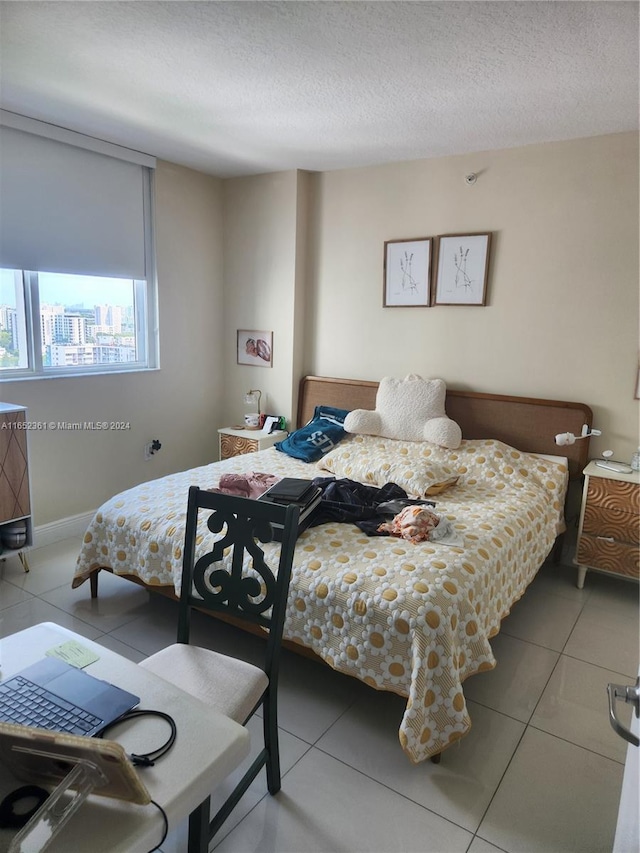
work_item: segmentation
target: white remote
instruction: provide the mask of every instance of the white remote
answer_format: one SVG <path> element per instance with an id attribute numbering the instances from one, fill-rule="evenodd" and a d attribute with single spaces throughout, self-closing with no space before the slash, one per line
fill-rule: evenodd
<path id="1" fill-rule="evenodd" d="M 596 461 L 596 465 L 605 469 L 613 471 L 619 473 L 632 473 L 632 468 L 628 465 L 621 463 L 613 461 L 606 460 Z"/>

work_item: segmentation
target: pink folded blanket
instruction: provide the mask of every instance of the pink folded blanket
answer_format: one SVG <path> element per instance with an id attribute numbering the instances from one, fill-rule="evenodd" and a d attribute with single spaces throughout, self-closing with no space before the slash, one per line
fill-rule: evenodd
<path id="1" fill-rule="evenodd" d="M 245 474 L 227 473 L 223 474 L 220 479 L 218 488 L 208 489 L 212 492 L 220 493 L 255 499 L 261 495 L 269 488 L 280 480 L 280 476 L 258 472 L 250 472 Z"/>

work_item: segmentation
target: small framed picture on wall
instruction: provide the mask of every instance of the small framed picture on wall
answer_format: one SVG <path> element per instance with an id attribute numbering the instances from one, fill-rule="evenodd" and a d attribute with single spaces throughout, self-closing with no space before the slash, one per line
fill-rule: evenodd
<path id="1" fill-rule="evenodd" d="M 432 238 L 414 238 L 408 239 L 385 241 L 384 246 L 383 284 L 383 307 L 430 306 L 430 290 L 432 243 Z"/>
<path id="2" fill-rule="evenodd" d="M 442 235 L 438 239 L 434 305 L 471 305 L 482 306 L 486 305 L 486 297 L 491 233 L 478 233 L 476 234 Z"/>
<path id="3" fill-rule="evenodd" d="M 251 330 L 237 330 L 237 364 L 250 365 L 265 367 L 273 367 L 273 332 L 269 331 Z"/>

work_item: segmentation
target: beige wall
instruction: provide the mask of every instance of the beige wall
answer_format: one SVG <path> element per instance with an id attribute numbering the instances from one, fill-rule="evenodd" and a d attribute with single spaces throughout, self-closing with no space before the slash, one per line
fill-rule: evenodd
<path id="1" fill-rule="evenodd" d="M 610 446 L 618 458 L 627 460 L 638 443 L 638 401 L 632 399 L 638 362 L 638 134 L 633 133 L 313 175 L 312 234 L 305 370 L 322 375 L 376 379 L 415 372 L 428 377 L 442 377 L 454 388 L 586 402 L 593 408 L 595 423 L 605 434 L 591 445 L 594 456 Z M 494 234 L 487 307 L 382 308 L 383 243 L 385 240 L 490 230 Z M 467 187 L 463 177 L 470 172 L 478 173 L 477 184 Z"/>
<path id="2" fill-rule="evenodd" d="M 222 318 L 220 310 L 222 285 L 221 218 L 221 181 L 162 161 L 156 171 L 156 223 L 161 369 L 153 372 L 2 383 L 1 400 L 28 406 L 29 420 L 76 422 L 102 420 L 129 421 L 132 429 L 120 432 L 32 432 L 29 437 L 33 513 L 36 526 L 92 510 L 114 494 L 140 482 L 217 459 L 217 435 L 213 426 L 218 419 L 223 387 L 220 365 Z M 144 445 L 154 437 L 162 441 L 162 449 L 151 461 L 144 461 Z"/>
<path id="3" fill-rule="evenodd" d="M 301 322 L 305 280 L 304 255 L 306 248 L 305 215 L 308 189 L 308 175 L 293 171 L 223 181 L 224 213 L 224 344 L 225 402 L 223 418 L 219 426 L 241 423 L 243 414 L 242 398 L 249 389 L 260 389 L 262 393 L 262 412 L 289 416 L 294 409 L 298 381 L 297 360 L 301 359 L 303 327 Z M 238 364 L 236 357 L 236 334 L 239 329 L 273 331 L 273 368 Z"/>

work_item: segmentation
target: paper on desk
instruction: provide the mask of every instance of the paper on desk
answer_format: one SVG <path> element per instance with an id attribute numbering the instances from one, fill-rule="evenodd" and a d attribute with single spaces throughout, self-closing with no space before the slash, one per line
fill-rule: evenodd
<path id="1" fill-rule="evenodd" d="M 55 657 L 60 659 L 66 663 L 77 668 L 83 668 L 96 661 L 99 660 L 99 656 L 76 641 L 70 640 L 45 652 L 45 656 Z"/>

